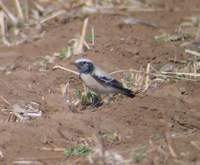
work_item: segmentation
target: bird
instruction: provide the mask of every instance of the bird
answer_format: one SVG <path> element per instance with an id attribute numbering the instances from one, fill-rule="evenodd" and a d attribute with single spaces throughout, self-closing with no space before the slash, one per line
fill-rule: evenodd
<path id="1" fill-rule="evenodd" d="M 79 72 L 79 76 L 81 80 L 85 83 L 86 87 L 97 94 L 101 95 L 102 94 L 117 94 L 119 93 L 129 97 L 132 98 L 135 96 L 135 93 L 131 90 L 123 86 L 122 83 L 112 77 L 112 76 L 95 64 L 94 63 L 92 60 L 84 58 L 80 58 L 80 59 L 75 60 L 75 62 L 73 63 L 77 68 Z"/>

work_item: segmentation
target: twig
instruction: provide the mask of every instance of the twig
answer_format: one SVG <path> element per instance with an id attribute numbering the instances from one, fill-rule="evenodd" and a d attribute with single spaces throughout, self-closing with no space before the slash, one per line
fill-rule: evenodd
<path id="1" fill-rule="evenodd" d="M 165 129 L 164 133 L 166 142 L 170 153 L 173 158 L 177 158 L 177 155 L 172 147 L 172 140 L 170 135 L 170 131 L 169 124 L 164 120 L 160 121 L 165 125 Z"/>
<path id="2" fill-rule="evenodd" d="M 4 155 L 2 151 L 0 149 L 0 160 L 4 158 Z"/>
<path id="3" fill-rule="evenodd" d="M 140 71 L 132 69 L 128 70 L 120 70 L 112 72 L 109 74 L 112 75 L 117 73 L 128 72 L 133 72 L 142 73 L 146 73 L 144 71 Z M 64 70 L 68 72 L 70 72 L 74 74 L 79 75 L 79 73 L 70 69 L 63 67 L 59 65 L 57 65 L 52 68 L 54 69 L 59 69 Z M 149 74 L 151 74 L 150 72 Z"/>
<path id="4" fill-rule="evenodd" d="M 70 84 L 70 82 L 67 82 L 65 85 L 61 86 L 61 91 L 64 97 L 64 102 L 65 100 L 68 104 L 70 101 L 67 97 L 67 96 Z"/>
<path id="5" fill-rule="evenodd" d="M 51 151 L 60 152 L 64 152 L 65 150 L 65 148 L 57 148 L 56 146 L 56 148 L 42 147 L 36 147 L 37 149 L 45 151 Z"/>
<path id="6" fill-rule="evenodd" d="M 130 70 L 120 70 L 112 72 L 109 74 L 111 75 L 119 73 L 129 72 L 142 73 L 146 74 L 146 72 L 145 71 L 141 71 L 133 69 L 128 69 Z M 177 79 L 176 77 L 160 73 L 161 74 L 155 73 L 150 73 L 148 74 L 154 76 L 159 77 L 170 78 Z M 187 78 L 181 77 L 178 78 L 178 79 L 183 80 L 191 81 L 195 81 L 196 83 L 197 80 Z"/>
<path id="7" fill-rule="evenodd" d="M 120 70 L 109 73 L 112 75 L 118 73 L 129 72 L 142 73 L 146 74 L 146 72 L 132 69 L 128 70 Z M 161 74 L 155 73 L 150 73 L 148 74 L 154 76 L 159 77 L 170 78 L 177 79 L 176 77 L 164 74 L 159 73 Z M 198 80 L 192 79 L 181 77 L 178 78 L 178 79 L 183 80 L 191 81 L 195 81 L 195 82 Z"/>
<path id="8" fill-rule="evenodd" d="M 199 52 L 187 49 L 186 48 L 185 53 L 186 53 L 196 56 L 200 57 L 200 53 Z"/>
<path id="9" fill-rule="evenodd" d="M 149 62 L 147 65 L 146 73 L 145 86 L 144 91 L 146 91 L 149 87 L 150 78 L 149 77 L 150 73 L 149 75 L 150 71 L 151 64 Z"/>
<path id="10" fill-rule="evenodd" d="M 10 18 L 14 25 L 16 25 L 18 22 L 17 18 L 13 15 L 3 3 L 1 0 L 0 1 L 0 6 L 3 10 L 8 16 Z"/>
<path id="11" fill-rule="evenodd" d="M 24 118 L 20 113 L 14 112 L 12 113 L 18 118 L 20 122 L 24 120 Z"/>
<path id="12" fill-rule="evenodd" d="M 110 75 L 116 74 L 117 73 L 130 72 L 143 73 L 145 72 L 143 71 L 141 71 L 133 69 L 128 69 L 130 70 L 126 69 L 124 70 L 119 70 L 111 72 Z"/>
<path id="13" fill-rule="evenodd" d="M 43 13 L 45 10 L 40 4 L 34 1 L 30 1 L 33 3 L 33 6 L 34 4 L 37 9 L 38 10 Z"/>
<path id="14" fill-rule="evenodd" d="M 92 38 L 92 44 L 94 47 L 95 43 L 95 35 L 94 28 L 93 26 L 91 30 Z"/>
<path id="15" fill-rule="evenodd" d="M 65 86 L 63 86 L 62 91 L 62 93 L 64 97 L 64 103 L 65 101 L 68 107 L 71 112 L 77 112 L 75 108 L 75 105 L 74 105 L 72 100 L 69 100 L 73 98 L 70 96 L 69 88 L 70 90 L 70 82 L 67 82 Z"/>
<path id="16" fill-rule="evenodd" d="M 6 38 L 6 30 L 7 26 L 5 22 L 5 15 L 3 11 L 0 11 L 0 24 L 1 30 L 2 40 L 5 45 L 10 46 L 11 45 Z"/>
<path id="17" fill-rule="evenodd" d="M 29 5 L 28 1 L 30 0 L 24 0 L 24 13 L 25 17 L 24 15 L 26 21 L 28 21 L 29 17 Z"/>
<path id="18" fill-rule="evenodd" d="M 16 7 L 17 9 L 18 15 L 21 20 L 24 20 L 24 14 L 23 14 L 21 6 L 19 0 L 15 0 Z"/>
<path id="19" fill-rule="evenodd" d="M 75 54 L 79 54 L 82 53 L 84 43 L 85 39 L 86 32 L 88 23 L 88 19 L 87 17 L 84 21 L 82 30 L 80 39 L 79 44 L 75 52 Z"/>
<path id="20" fill-rule="evenodd" d="M 194 62 L 193 65 L 193 70 L 194 74 L 197 74 L 198 67 L 196 62 Z M 197 61 L 196 57 L 195 58 Z"/>
<path id="21" fill-rule="evenodd" d="M 11 122 L 9 121 L 13 122 L 16 122 L 17 118 L 12 112 L 10 112 L 8 117 L 7 122 Z"/>
<path id="22" fill-rule="evenodd" d="M 1 100 L 5 103 L 10 106 L 11 104 L 10 103 L 5 97 L 1 96 L 0 95 Z"/>
<path id="23" fill-rule="evenodd" d="M 41 20 L 40 23 L 42 24 L 52 19 L 54 19 L 54 18 L 59 16 L 67 12 L 65 10 L 61 10 L 53 13 L 49 16 Z"/>
<path id="24" fill-rule="evenodd" d="M 14 161 L 13 160 L 13 164 L 19 165 L 24 164 L 25 164 L 25 163 L 29 165 L 33 163 L 33 164 L 37 163 L 41 163 L 42 162 L 37 160 L 47 160 L 58 159 L 62 159 L 65 157 L 63 156 L 56 156 L 52 157 L 54 156 L 50 157 L 49 156 L 47 157 L 37 157 L 23 158 L 19 158 L 18 160 Z"/>
<path id="25" fill-rule="evenodd" d="M 83 43 L 85 47 L 86 47 L 89 51 L 90 47 L 87 42 L 88 41 L 84 40 L 84 43 Z"/>
<path id="26" fill-rule="evenodd" d="M 169 135 L 167 132 L 165 135 L 167 143 L 168 148 L 170 153 L 172 157 L 176 158 L 177 156 L 173 148 L 172 147 L 172 143 L 170 137 L 169 139 Z"/>
<path id="27" fill-rule="evenodd" d="M 123 18 L 123 20 L 122 20 L 124 24 L 131 25 L 135 25 L 139 24 L 151 27 L 155 28 L 159 28 L 157 27 L 159 26 L 153 23 L 148 22 L 143 20 L 134 18 L 133 17 L 129 17 L 127 18 Z"/>
<path id="28" fill-rule="evenodd" d="M 74 74 L 79 76 L 79 73 L 70 69 L 57 65 L 52 68 L 54 69 L 60 69 Z"/>
<path id="29" fill-rule="evenodd" d="M 18 161 L 14 161 L 13 164 L 16 165 L 26 165 L 35 164 L 33 165 L 41 164 L 41 162 L 36 160 L 31 161 L 33 160 L 16 160 Z"/>
<path id="30" fill-rule="evenodd" d="M 61 129 L 62 128 L 58 128 L 57 131 L 60 136 L 65 140 L 68 141 L 68 137 L 65 135 Z"/>
<path id="31" fill-rule="evenodd" d="M 191 73 L 177 72 L 161 72 L 161 74 L 166 74 L 177 75 L 181 76 L 179 75 L 187 76 L 196 77 L 200 77 L 200 74 L 198 73 Z"/>
<path id="32" fill-rule="evenodd" d="M 133 69 L 128 69 L 130 70 L 120 70 L 111 72 L 110 75 L 116 74 L 116 73 L 131 72 L 142 73 L 146 74 L 146 72 Z M 175 78 L 176 78 L 176 77 L 168 75 L 165 74 L 170 73 L 174 73 L 172 72 L 162 72 L 161 74 L 153 73 L 149 73 L 147 74 L 155 76 L 160 77 Z M 70 72 L 74 74 L 79 76 L 79 73 L 75 71 L 69 69 L 58 65 L 57 65 L 52 68 L 54 69 L 60 69 L 65 71 Z M 193 81 L 198 81 L 196 80 L 182 77 L 178 78 L 182 80 Z M 174 75 L 176 75 L 175 72 Z M 183 74 L 184 73 L 180 74 L 183 75 Z M 200 74 L 199 75 L 200 77 Z"/>
<path id="33" fill-rule="evenodd" d="M 157 8 L 159 9 L 151 8 L 137 8 L 130 6 L 121 6 L 123 7 L 119 6 L 121 7 L 116 7 L 116 9 L 121 10 L 131 11 L 140 12 L 150 12 L 163 11 L 167 11 L 167 10 L 160 8 L 162 9 Z"/>
<path id="34" fill-rule="evenodd" d="M 192 141 L 190 142 L 192 146 L 194 146 L 199 152 L 200 150 L 200 144 L 198 142 Z"/>

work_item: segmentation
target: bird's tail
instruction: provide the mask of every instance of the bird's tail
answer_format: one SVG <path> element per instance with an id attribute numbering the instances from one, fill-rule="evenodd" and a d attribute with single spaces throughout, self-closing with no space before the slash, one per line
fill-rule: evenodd
<path id="1" fill-rule="evenodd" d="M 135 95 L 135 93 L 131 90 L 126 88 L 122 88 L 121 90 L 120 88 L 120 93 L 129 97 L 133 98 Z"/>

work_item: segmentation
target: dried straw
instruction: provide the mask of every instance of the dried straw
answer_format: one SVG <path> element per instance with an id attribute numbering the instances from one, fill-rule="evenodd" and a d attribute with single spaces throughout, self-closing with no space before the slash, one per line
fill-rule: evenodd
<path id="1" fill-rule="evenodd" d="M 9 10 L 3 3 L 1 0 L 0 1 L 0 6 L 7 15 L 11 20 L 14 25 L 16 25 L 18 22 L 18 20 Z"/>

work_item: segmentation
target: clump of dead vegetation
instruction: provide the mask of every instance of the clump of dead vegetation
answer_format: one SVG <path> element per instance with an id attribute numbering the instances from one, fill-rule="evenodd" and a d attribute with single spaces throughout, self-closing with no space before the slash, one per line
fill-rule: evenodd
<path id="1" fill-rule="evenodd" d="M 9 114 L 8 117 L 7 122 L 26 122 L 30 121 L 35 118 L 41 117 L 42 115 L 42 113 L 40 105 L 36 102 L 23 102 L 17 103 L 13 105 L 5 98 L 2 95 L 0 98 L 8 107 L 9 108 L 1 109 L 1 112 L 8 114 Z"/>
<path id="2" fill-rule="evenodd" d="M 90 19 L 86 18 L 83 23 L 83 26 L 81 30 L 81 34 L 79 35 L 78 33 L 77 37 L 73 38 L 68 42 L 68 46 L 60 50 L 62 51 L 55 53 L 54 52 L 54 56 L 56 56 L 60 58 L 60 59 L 64 59 L 69 58 L 73 55 L 79 55 L 83 53 L 87 50 L 90 50 L 92 46 L 94 46 L 95 42 L 94 44 L 95 39 L 94 30 L 93 26 L 91 29 L 91 34 L 89 35 L 87 35 L 87 31 L 88 21 Z"/>
<path id="3" fill-rule="evenodd" d="M 185 47 L 193 45 L 197 47 L 200 39 L 199 38 L 199 34 L 200 20 L 198 14 L 197 16 L 193 16 L 185 18 L 184 18 L 183 22 L 180 23 L 174 31 L 173 33 L 162 32 L 161 34 L 155 36 L 154 38 L 155 42 L 161 44 L 159 43 L 170 42 L 175 42 L 179 41 L 181 42 L 180 46 Z"/>
<path id="4" fill-rule="evenodd" d="M 127 16 L 126 12 L 139 11 L 150 12 L 158 9 L 152 8 L 145 2 L 133 0 L 117 1 L 112 1 L 108 0 L 102 1 L 87 0 L 83 1 L 56 1 L 48 0 L 44 1 L 40 0 L 35 1 L 33 0 L 14 0 L 12 5 L 8 5 L 2 1 L 0 3 L 1 10 L 0 11 L 0 16 L 1 38 L 2 44 L 8 46 L 12 46 L 31 41 L 44 37 L 45 31 L 42 26 L 47 22 L 58 17 L 65 23 L 71 19 L 79 17 L 80 18 L 95 14 L 117 14 L 123 16 Z M 73 54 L 77 54 L 85 48 L 90 49 L 89 44 L 82 38 L 84 35 L 88 20 L 86 19 L 84 24 L 85 28 L 84 27 L 81 36 L 76 37 L 69 41 L 67 48 L 63 48 L 57 55 L 61 58 L 69 57 Z M 125 24 L 141 24 L 154 27 L 158 26 L 147 21 L 127 17 L 121 21 Z M 94 29 L 92 29 L 91 32 L 94 38 Z M 92 40 L 92 45 L 94 44 Z"/>
<path id="5" fill-rule="evenodd" d="M 200 25 L 199 16 L 197 15 L 198 16 L 193 16 L 185 18 L 182 22 L 178 25 L 173 34 L 169 34 L 164 32 L 160 35 L 154 37 L 155 42 L 161 44 L 159 43 L 168 42 L 175 42 L 179 41 L 180 45 L 180 46 L 185 48 L 185 55 L 189 55 L 183 60 L 176 60 L 178 59 L 171 60 L 171 63 L 166 65 L 161 68 L 161 74 L 166 75 L 164 76 L 169 76 L 174 79 L 180 80 L 199 81 L 200 72 L 199 61 L 200 55 L 199 50 L 200 40 L 199 29 Z"/>
<path id="6" fill-rule="evenodd" d="M 36 40 L 43 37 L 45 33 L 43 29 L 43 24 L 52 19 L 65 13 L 65 11 L 64 10 L 60 10 L 56 11 L 56 9 L 52 7 L 48 10 L 46 9 L 37 1 L 21 0 L 23 1 L 15 0 L 14 0 L 13 4 L 8 6 L 2 1 L 0 1 L 0 8 L 1 6 L 0 15 L 1 39 L 2 43 L 3 44 L 7 46 L 12 46 L 20 44 L 26 42 L 30 42 L 34 40 Z"/>

